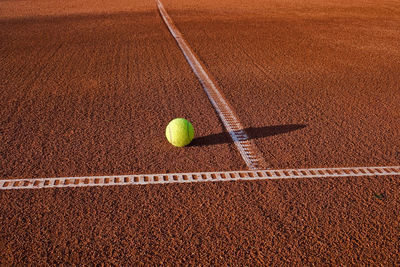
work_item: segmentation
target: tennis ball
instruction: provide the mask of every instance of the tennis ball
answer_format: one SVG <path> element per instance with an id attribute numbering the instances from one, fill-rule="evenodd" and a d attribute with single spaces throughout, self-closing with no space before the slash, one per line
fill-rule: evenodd
<path id="1" fill-rule="evenodd" d="M 168 141 L 173 145 L 177 147 L 182 147 L 188 145 L 192 140 L 194 136 L 194 129 L 191 123 L 187 120 L 183 118 L 176 118 L 172 120 L 171 120 L 167 126 L 166 129 L 165 134 Z"/>

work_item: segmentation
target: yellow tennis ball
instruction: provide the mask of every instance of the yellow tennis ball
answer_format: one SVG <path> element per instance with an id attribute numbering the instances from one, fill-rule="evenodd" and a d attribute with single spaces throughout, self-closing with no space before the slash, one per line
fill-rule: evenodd
<path id="1" fill-rule="evenodd" d="M 191 142 L 194 137 L 194 129 L 191 123 L 187 120 L 183 118 L 176 118 L 172 120 L 171 120 L 167 126 L 166 129 L 165 134 L 168 141 L 173 145 L 177 147 L 182 147 L 187 145 Z"/>

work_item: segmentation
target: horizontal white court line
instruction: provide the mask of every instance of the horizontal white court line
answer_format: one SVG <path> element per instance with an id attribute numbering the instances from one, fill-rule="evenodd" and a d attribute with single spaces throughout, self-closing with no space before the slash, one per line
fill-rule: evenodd
<path id="1" fill-rule="evenodd" d="M 400 175 L 400 166 L 387 166 L 383 167 L 358 167 L 336 168 L 287 169 L 275 170 L 239 171 L 213 172 L 174 173 L 162 174 L 150 174 L 103 176 L 67 177 L 58 178 L 4 179 L 0 180 L 0 190 L 25 189 L 57 188 L 76 187 L 103 186 L 132 185 L 163 184 L 201 182 L 251 180 L 288 179 L 323 178 L 338 177 L 376 176 Z"/>
<path id="2" fill-rule="evenodd" d="M 254 143 L 250 141 L 239 120 L 222 95 L 216 84 L 212 80 L 201 63 L 180 32 L 174 24 L 171 18 L 160 1 L 156 0 L 157 6 L 162 17 L 167 27 L 179 46 L 181 50 L 196 76 L 197 76 L 210 101 L 231 137 L 232 138 L 242 157 L 249 169 L 254 170 L 266 168 L 265 160 L 261 155 Z M 248 141 L 247 146 L 247 150 L 244 149 L 243 144 L 244 141 Z"/>

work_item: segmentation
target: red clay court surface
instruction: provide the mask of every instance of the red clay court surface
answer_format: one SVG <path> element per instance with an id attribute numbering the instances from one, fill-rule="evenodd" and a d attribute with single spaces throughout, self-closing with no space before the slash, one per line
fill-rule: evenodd
<path id="1" fill-rule="evenodd" d="M 69 1 L 57 6 L 50 0 L 30 1 L 0 1 L 0 179 L 235 170 L 247 170 L 246 166 L 185 58 L 162 20 L 154 1 L 115 1 L 109 3 L 93 0 L 87 2 Z M 262 265 L 270 264 L 325 265 L 400 265 L 400 176 L 354 177 L 203 183 L 0 191 L 0 260 L 2 265 L 113 264 L 117 265 L 146 264 Z M 272 1 L 201 0 L 173 1 L 164 0 L 163 4 L 177 27 L 214 79 L 266 161 L 268 168 L 296 168 L 400 165 L 400 49 L 400 4 L 393 1 L 333 1 L 327 4 L 320 0 Z M 171 148 L 164 136 L 164 127 L 173 117 L 185 117 L 193 123 L 197 137 L 189 147 L 182 149 Z"/>

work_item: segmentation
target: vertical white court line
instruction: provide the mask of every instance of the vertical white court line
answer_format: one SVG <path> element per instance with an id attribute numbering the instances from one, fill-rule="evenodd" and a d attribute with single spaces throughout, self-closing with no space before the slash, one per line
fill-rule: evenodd
<path id="1" fill-rule="evenodd" d="M 159 11 L 170 32 L 175 39 L 193 71 L 198 78 L 209 99 L 234 142 L 240 153 L 243 159 L 246 163 L 249 169 L 253 170 L 266 168 L 266 163 L 254 143 L 250 140 L 241 123 L 220 92 L 217 86 L 208 75 L 205 69 L 197 58 L 195 54 L 172 21 L 161 2 L 157 0 L 156 1 Z"/>

